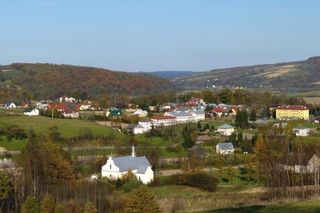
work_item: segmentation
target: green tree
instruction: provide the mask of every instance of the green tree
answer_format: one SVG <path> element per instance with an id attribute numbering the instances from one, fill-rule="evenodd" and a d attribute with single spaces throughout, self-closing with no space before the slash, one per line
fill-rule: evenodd
<path id="1" fill-rule="evenodd" d="M 249 124 L 248 121 L 248 115 L 246 111 L 239 111 L 236 116 L 235 120 L 235 124 L 236 126 L 242 128 L 240 129 L 244 128 L 247 128 Z"/>
<path id="2" fill-rule="evenodd" d="M 50 132 L 49 130 L 49 139 L 53 141 L 53 142 L 57 142 L 61 140 L 61 136 L 59 135 L 61 135 L 59 131 L 58 132 L 58 128 L 57 126 L 53 126 L 49 128 Z"/>
<path id="3" fill-rule="evenodd" d="M 24 202 L 22 206 L 21 211 L 23 213 L 40 213 L 41 207 L 40 208 L 40 203 L 36 198 L 32 196 L 28 196 Z"/>
<path id="4" fill-rule="evenodd" d="M 232 102 L 233 98 L 233 94 L 231 90 L 229 89 L 225 89 L 221 90 L 219 94 L 218 94 L 220 102 L 222 103 L 229 104 Z"/>
<path id="5" fill-rule="evenodd" d="M 257 116 L 255 111 L 256 110 L 252 109 L 249 116 L 249 120 L 252 121 L 256 121 Z"/>
<path id="6" fill-rule="evenodd" d="M 195 133 L 195 128 L 193 126 L 189 125 L 185 125 L 185 126 L 182 131 L 183 141 L 184 139 L 183 144 L 184 148 L 191 148 L 194 144 L 195 143 L 193 137 L 192 138 L 194 131 Z"/>

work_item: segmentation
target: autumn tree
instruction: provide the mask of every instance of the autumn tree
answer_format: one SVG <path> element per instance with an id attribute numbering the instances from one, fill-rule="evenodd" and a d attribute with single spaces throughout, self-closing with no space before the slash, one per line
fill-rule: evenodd
<path id="1" fill-rule="evenodd" d="M 161 212 L 160 209 L 159 205 L 156 201 L 154 194 L 145 186 L 141 186 L 133 191 L 133 195 L 129 197 L 129 198 L 125 205 L 125 212 L 132 213 L 148 213 L 152 212 L 154 213 Z"/>
<path id="2" fill-rule="evenodd" d="M 98 213 L 98 211 L 95 206 L 93 202 L 89 201 L 87 201 L 84 206 L 83 213 Z"/>
<path id="3" fill-rule="evenodd" d="M 56 202 L 55 198 L 52 195 L 46 194 L 41 203 L 41 213 L 53 213 L 55 212 Z"/>
<path id="4" fill-rule="evenodd" d="M 13 192 L 13 187 L 14 187 L 12 182 L 9 176 L 5 172 L 1 171 L 0 172 L 0 207 L 1 207 L 0 211 L 5 211 L 5 205 L 8 201 L 8 200 Z"/>

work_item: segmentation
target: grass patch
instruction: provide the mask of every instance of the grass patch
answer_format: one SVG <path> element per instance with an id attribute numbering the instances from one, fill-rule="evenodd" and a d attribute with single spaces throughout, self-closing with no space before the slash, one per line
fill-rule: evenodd
<path id="1" fill-rule="evenodd" d="M 115 130 L 98 124 L 92 121 L 85 120 L 71 119 L 58 119 L 54 118 L 54 119 L 48 117 L 38 116 L 33 117 L 13 115 L 11 116 L 5 115 L 0 117 L 0 127 L 4 127 L 10 125 L 17 125 L 21 128 L 27 132 L 31 127 L 36 133 L 38 133 L 45 135 L 49 133 L 51 127 L 56 126 L 58 127 L 58 131 L 60 132 L 62 137 L 67 138 L 76 137 L 80 135 L 84 131 L 90 132 L 93 136 L 97 136 L 115 138 L 121 138 L 123 135 Z"/>
<path id="2" fill-rule="evenodd" d="M 26 139 L 22 140 L 13 139 L 10 141 L 9 142 L 5 136 L 0 136 L 0 147 L 4 147 L 5 148 L 9 151 L 21 150 L 25 145 L 27 141 Z"/>

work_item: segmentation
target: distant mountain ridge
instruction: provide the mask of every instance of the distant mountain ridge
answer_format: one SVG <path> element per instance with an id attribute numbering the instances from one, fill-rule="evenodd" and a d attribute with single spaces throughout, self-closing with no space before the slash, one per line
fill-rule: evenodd
<path id="1" fill-rule="evenodd" d="M 70 95 L 74 94 L 93 97 L 104 94 L 111 95 L 123 94 L 128 95 L 132 95 L 156 93 L 174 90 L 176 89 L 173 83 L 166 79 L 149 74 L 124 72 L 118 72 L 99 68 L 76 66 L 69 65 L 20 63 L 15 63 L 1 68 L 6 71 L 0 72 L 0 88 L 5 85 L 6 87 L 11 86 L 21 88 L 25 90 L 36 98 L 55 98 L 64 95 Z M 15 70 L 9 73 L 7 70 Z"/>
<path id="2" fill-rule="evenodd" d="M 155 72 L 150 72 L 150 74 L 155 75 L 159 77 L 165 78 L 169 78 L 184 77 L 195 75 L 199 72 L 189 71 L 153 71 Z"/>
<path id="3" fill-rule="evenodd" d="M 176 84 L 177 88 L 190 89 L 223 88 L 237 88 L 239 87 L 256 89 L 271 90 L 287 92 L 294 92 L 315 91 L 320 89 L 320 57 L 312 57 L 306 60 L 300 61 L 271 64 L 258 65 L 238 67 L 211 70 L 211 71 L 197 73 L 191 76 L 176 77 L 171 80 Z"/>

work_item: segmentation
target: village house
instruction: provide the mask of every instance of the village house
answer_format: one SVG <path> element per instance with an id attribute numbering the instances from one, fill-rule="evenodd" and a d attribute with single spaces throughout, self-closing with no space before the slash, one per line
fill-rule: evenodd
<path id="1" fill-rule="evenodd" d="M 68 108 L 70 108 L 68 104 L 64 103 L 49 103 L 47 109 L 53 110 L 57 110 L 59 112 L 64 112 L 68 110 L 70 109 Z"/>
<path id="2" fill-rule="evenodd" d="M 206 103 L 202 100 L 204 99 L 196 98 L 193 97 L 185 103 L 187 104 L 185 105 L 192 106 L 204 105 Z"/>
<path id="3" fill-rule="evenodd" d="M 213 108 L 211 112 L 213 116 L 217 118 L 221 118 L 225 116 L 228 116 L 230 111 L 230 109 L 226 107 L 218 106 L 214 108 L 214 110 Z"/>
<path id="4" fill-rule="evenodd" d="M 212 138 L 208 135 L 199 135 L 196 140 L 196 144 L 200 144 L 199 145 L 212 141 Z"/>
<path id="5" fill-rule="evenodd" d="M 13 109 L 17 108 L 17 106 L 14 102 L 9 101 L 5 102 L 4 107 L 4 108 L 9 109 Z"/>
<path id="6" fill-rule="evenodd" d="M 84 102 L 82 103 L 76 104 L 76 108 L 80 111 L 93 110 L 94 110 L 94 108 L 91 103 L 90 101 L 86 101 L 88 102 Z"/>
<path id="7" fill-rule="evenodd" d="M 71 109 L 68 109 L 63 112 L 63 116 L 66 118 L 79 118 L 79 112 L 75 110 L 70 108 Z"/>
<path id="8" fill-rule="evenodd" d="M 72 97 L 62 96 L 64 97 L 60 97 L 59 100 L 59 102 L 61 103 L 65 102 L 63 103 L 75 103 L 76 101 L 76 99 Z"/>
<path id="9" fill-rule="evenodd" d="M 101 175 L 102 177 L 106 177 L 112 179 L 118 179 L 129 172 L 130 171 L 136 176 L 138 180 L 140 180 L 142 183 L 147 184 L 152 181 L 154 177 L 154 173 L 152 169 L 151 165 L 148 161 L 145 156 L 138 157 L 136 156 L 134 146 L 132 146 L 132 152 L 131 156 L 116 157 L 114 158 L 110 155 L 105 165 L 103 165 L 101 171 Z"/>
<path id="10" fill-rule="evenodd" d="M 309 136 L 310 132 L 310 128 L 308 128 L 303 126 L 299 126 L 294 128 L 293 129 L 293 133 L 297 136 Z"/>
<path id="11" fill-rule="evenodd" d="M 311 158 L 307 156 L 304 154 L 290 154 L 292 155 L 288 156 L 288 159 L 283 159 L 283 162 L 285 163 L 279 164 L 279 167 L 287 171 L 291 171 L 295 173 L 315 173 L 315 172 L 319 173 L 320 171 L 320 159 L 317 155 L 313 154 Z M 286 164 L 285 162 L 289 162 L 291 164 Z"/>
<path id="12" fill-rule="evenodd" d="M 205 152 L 204 148 L 201 147 L 197 145 L 196 145 L 192 146 L 192 147 L 188 149 L 188 156 L 194 158 L 194 159 L 203 160 L 205 159 Z"/>
<path id="13" fill-rule="evenodd" d="M 176 123 L 179 124 L 188 123 L 192 123 L 200 121 L 205 120 L 205 113 L 203 110 L 186 108 L 177 108 L 176 110 L 168 112 L 167 111 L 164 115 L 168 116 L 172 116 L 176 118 Z"/>
<path id="14" fill-rule="evenodd" d="M 145 117 L 149 114 L 148 113 L 146 110 L 138 109 L 134 112 L 133 111 L 133 115 L 135 115 L 141 118 Z"/>
<path id="15" fill-rule="evenodd" d="M 146 118 L 147 119 L 144 119 L 138 122 L 138 124 L 144 128 L 144 132 L 147 132 L 151 130 L 153 126 L 155 126 L 154 122 L 150 119 Z"/>
<path id="16" fill-rule="evenodd" d="M 16 166 L 14 162 L 10 159 L 9 159 L 3 158 L 5 159 L 0 159 L 0 171 L 3 170 L 11 169 L 15 167 Z"/>
<path id="17" fill-rule="evenodd" d="M 136 124 L 129 124 L 127 127 L 127 132 L 133 134 L 142 134 L 146 131 L 143 130 L 145 130 L 144 127 L 140 126 L 142 125 Z"/>
<path id="18" fill-rule="evenodd" d="M 216 146 L 216 153 L 224 155 L 229 154 L 234 154 L 235 150 L 234 145 L 232 143 L 228 142 L 226 143 L 218 143 Z"/>
<path id="19" fill-rule="evenodd" d="M 106 112 L 106 116 L 111 118 L 114 117 L 121 116 L 122 114 L 122 110 L 118 108 L 112 107 Z"/>
<path id="20" fill-rule="evenodd" d="M 164 116 L 154 116 L 150 118 L 152 121 L 155 127 L 156 126 L 168 126 L 175 125 L 177 124 L 174 116 L 168 116 L 162 115 Z"/>
<path id="21" fill-rule="evenodd" d="M 228 124 L 223 124 L 225 125 L 222 125 L 218 127 L 217 128 L 217 132 L 222 135 L 225 136 L 229 136 L 235 131 L 234 127 Z"/>
<path id="22" fill-rule="evenodd" d="M 35 109 L 29 109 L 24 111 L 24 115 L 31 116 L 39 116 L 40 112 L 37 108 L 33 108 Z"/>
<path id="23" fill-rule="evenodd" d="M 279 106 L 275 109 L 276 111 L 276 118 L 280 120 L 298 120 L 300 119 L 305 120 L 309 120 L 309 110 L 306 106 L 298 105 L 282 105 L 284 106 Z"/>

